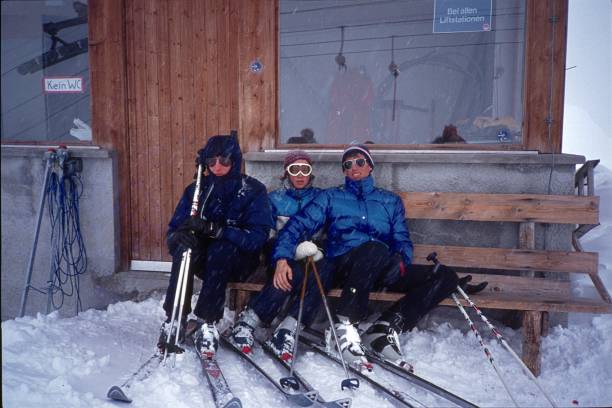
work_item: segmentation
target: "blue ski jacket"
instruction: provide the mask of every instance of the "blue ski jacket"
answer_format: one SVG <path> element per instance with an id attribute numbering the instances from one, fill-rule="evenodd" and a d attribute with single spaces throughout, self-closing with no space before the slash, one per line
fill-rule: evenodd
<path id="1" fill-rule="evenodd" d="M 346 178 L 344 186 L 325 190 L 312 200 L 310 204 L 289 220 L 285 227 L 280 232 L 272 258 L 274 263 L 279 259 L 292 259 L 303 234 L 311 235 L 323 227 L 327 227 L 326 256 L 333 259 L 366 242 L 375 240 L 384 243 L 394 253 L 400 253 L 406 266 L 412 262 L 413 246 L 405 219 L 404 206 L 399 196 L 389 191 L 375 187 L 372 175 L 357 182 Z"/>
<path id="2" fill-rule="evenodd" d="M 199 199 L 198 215 L 204 219 L 217 222 L 222 226 L 222 232 L 218 239 L 224 239 L 233 243 L 240 249 L 247 252 L 254 252 L 260 250 L 268 238 L 269 231 L 273 224 L 266 187 L 259 181 L 249 176 L 241 174 L 242 155 L 237 141 L 233 136 L 213 136 L 199 153 L 201 162 L 206 158 L 218 156 L 230 157 L 232 161 L 232 168 L 226 176 L 218 177 L 210 172 L 202 178 Z M 195 182 L 186 187 L 182 196 L 169 223 L 167 235 L 173 232 L 189 217 L 195 188 Z M 172 255 L 177 255 L 174 248 L 169 248 Z"/>
<path id="3" fill-rule="evenodd" d="M 279 216 L 292 217 L 309 204 L 322 190 L 316 187 L 309 187 L 302 189 L 296 189 L 292 187 L 283 187 L 283 188 L 275 190 L 269 193 L 269 197 L 273 219 L 275 220 Z"/>

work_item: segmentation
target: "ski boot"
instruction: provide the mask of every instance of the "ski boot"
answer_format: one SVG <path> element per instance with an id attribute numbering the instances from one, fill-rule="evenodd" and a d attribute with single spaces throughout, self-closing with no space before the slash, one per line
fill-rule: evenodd
<path id="1" fill-rule="evenodd" d="M 363 335 L 364 346 L 367 350 L 383 359 L 393 363 L 402 368 L 410 372 L 414 372 L 413 366 L 406 362 L 402 352 L 399 337 L 403 323 L 403 316 L 397 312 L 390 316 L 383 315 L 368 328 Z"/>
<path id="2" fill-rule="evenodd" d="M 169 333 L 171 324 L 169 319 L 162 323 L 160 330 L 160 335 L 158 339 L 157 346 L 158 350 L 160 354 L 164 354 L 167 348 L 169 353 L 180 353 L 184 351 L 183 349 L 174 344 L 174 339 L 176 334 L 177 326 L 176 322 L 172 329 L 172 333 Z M 181 328 L 179 334 L 178 344 L 183 344 L 185 337 L 185 329 L 187 324 L 186 320 L 181 323 Z"/>
<path id="3" fill-rule="evenodd" d="M 240 349 L 244 354 L 251 354 L 254 344 L 254 331 L 260 324 L 260 320 L 254 310 L 248 308 L 241 312 L 237 321 L 233 328 L 228 340 L 235 346 Z"/>
<path id="4" fill-rule="evenodd" d="M 290 362 L 293 358 L 293 352 L 295 341 L 295 333 L 297 325 L 297 321 L 291 316 L 287 316 L 276 329 L 271 339 L 266 342 L 266 343 L 282 361 Z"/>
<path id="5" fill-rule="evenodd" d="M 339 322 L 334 325 L 339 344 L 341 354 L 346 363 L 361 371 L 365 370 L 372 371 L 373 367 L 365 356 L 365 352 L 361 343 L 361 339 L 357 329 L 346 317 L 338 316 Z M 325 333 L 326 347 L 328 353 L 333 353 L 336 348 L 335 342 L 331 328 L 327 328 Z"/>
<path id="6" fill-rule="evenodd" d="M 195 334 L 195 343 L 196 347 L 199 352 L 202 359 L 214 359 L 219 343 L 219 333 L 216 327 L 215 323 L 211 323 L 203 322 Z"/>

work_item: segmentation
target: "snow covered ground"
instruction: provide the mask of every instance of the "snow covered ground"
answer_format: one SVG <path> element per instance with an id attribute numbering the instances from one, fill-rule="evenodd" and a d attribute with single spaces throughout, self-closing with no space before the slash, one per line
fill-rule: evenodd
<path id="1" fill-rule="evenodd" d="M 112 384 L 118 384 L 152 354 L 159 326 L 163 316 L 160 298 L 152 298 L 140 303 L 124 302 L 110 305 L 106 311 L 89 310 L 73 318 L 60 318 L 57 313 L 2 322 L 2 402 L 4 407 L 108 407 L 119 405 L 106 399 L 106 391 Z M 539 380 L 560 406 L 612 406 L 612 316 L 574 315 L 569 328 L 555 327 L 542 342 L 542 372 Z M 415 365 L 417 374 L 481 406 L 491 407 L 512 406 L 512 402 L 472 334 L 468 331 L 460 318 L 442 323 L 432 320 L 426 328 L 403 334 L 401 340 L 404 352 Z M 212 401 L 195 355 L 190 352 L 178 357 L 175 368 L 162 367 L 146 380 L 133 386 L 129 391 L 134 407 L 213 407 Z M 231 387 L 247 407 L 277 407 L 286 405 L 283 398 L 238 357 L 222 349 L 218 358 Z M 601 196 L 601 225 L 582 240 L 586 249 L 600 252 L 600 271 L 608 287 L 612 288 L 612 172 L 601 165 L 596 170 L 597 194 Z M 521 406 L 539 407 L 547 405 L 546 401 L 507 352 L 487 334 L 485 340 L 499 367 Z M 351 395 L 338 389 L 343 371 L 309 352 L 298 361 L 298 368 L 327 400 Z M 364 383 L 352 396 L 354 407 L 385 407 L 394 405 Z M 412 389 L 410 385 L 387 374 L 385 379 L 410 393 L 428 406 L 443 406 L 440 401 Z M 502 333 L 520 355 L 521 333 L 502 327 Z M 576 290 L 584 292 L 587 285 L 577 280 Z M 256 350 L 257 360 L 265 362 L 262 350 Z M 483 335 L 488 331 L 479 324 Z"/>

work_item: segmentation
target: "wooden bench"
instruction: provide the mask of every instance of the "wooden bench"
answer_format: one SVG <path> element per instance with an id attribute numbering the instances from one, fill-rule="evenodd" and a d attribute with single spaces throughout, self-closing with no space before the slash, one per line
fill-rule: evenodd
<path id="1" fill-rule="evenodd" d="M 474 302 L 482 308 L 523 311 L 523 360 L 537 376 L 540 371 L 540 348 L 541 336 L 546 334 L 549 312 L 612 313 L 612 301 L 598 274 L 598 254 L 589 252 L 544 250 L 536 248 L 536 223 L 553 224 L 594 225 L 599 223 L 599 198 L 595 196 L 573 196 L 522 194 L 488 194 L 437 192 L 400 192 L 409 220 L 441 220 L 518 223 L 518 244 L 516 248 L 497 248 L 483 247 L 415 244 L 413 264 L 430 265 L 426 258 L 429 253 L 436 251 L 441 263 L 460 269 L 468 268 L 473 277 L 473 283 L 488 281 L 490 285 L 482 292 L 473 296 Z M 563 280 L 542 276 L 550 272 L 588 274 L 599 295 L 597 299 L 579 297 L 572 292 L 569 279 Z M 230 301 L 235 310 L 242 310 L 250 293 L 261 290 L 262 283 L 230 283 Z M 370 300 L 395 301 L 401 298 L 402 293 L 370 293 Z M 340 290 L 332 290 L 329 295 L 336 298 L 340 295 Z M 455 306 L 450 298 L 443 301 L 442 305 Z M 488 273 L 479 273 L 485 267 Z M 474 274 L 472 268 L 478 269 Z"/>

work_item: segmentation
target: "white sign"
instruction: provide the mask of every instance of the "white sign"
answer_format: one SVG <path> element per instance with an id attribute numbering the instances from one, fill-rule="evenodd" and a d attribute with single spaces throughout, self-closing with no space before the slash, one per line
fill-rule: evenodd
<path id="1" fill-rule="evenodd" d="M 43 77 L 43 86 L 44 92 L 49 93 L 84 93 L 83 82 L 83 77 Z"/>

